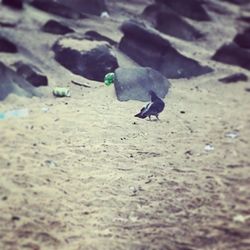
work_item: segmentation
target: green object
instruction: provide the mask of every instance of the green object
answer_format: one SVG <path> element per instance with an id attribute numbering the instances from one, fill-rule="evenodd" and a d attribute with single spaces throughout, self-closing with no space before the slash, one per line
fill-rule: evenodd
<path id="1" fill-rule="evenodd" d="M 112 84 L 113 83 L 114 83 L 115 74 L 113 73 L 109 73 L 105 75 L 104 80 L 105 85 L 108 86 Z"/>
<path id="2" fill-rule="evenodd" d="M 53 95 L 57 97 L 70 97 L 70 92 L 68 88 L 62 87 L 55 87 L 53 90 Z"/>

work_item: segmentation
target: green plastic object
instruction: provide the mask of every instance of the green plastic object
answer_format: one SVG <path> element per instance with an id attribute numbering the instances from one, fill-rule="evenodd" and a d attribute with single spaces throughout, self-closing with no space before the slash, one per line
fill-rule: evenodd
<path id="1" fill-rule="evenodd" d="M 53 95 L 57 97 L 70 97 L 70 90 L 68 88 L 60 87 L 55 87 L 53 90 Z"/>
<path id="2" fill-rule="evenodd" d="M 104 80 L 105 85 L 108 86 L 112 84 L 113 83 L 114 83 L 115 74 L 113 73 L 109 73 L 105 75 Z"/>

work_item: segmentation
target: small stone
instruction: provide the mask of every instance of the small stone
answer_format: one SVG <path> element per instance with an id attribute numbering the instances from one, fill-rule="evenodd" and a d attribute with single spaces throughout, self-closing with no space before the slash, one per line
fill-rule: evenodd
<path id="1" fill-rule="evenodd" d="M 235 216 L 234 215 L 233 220 L 234 222 L 245 223 L 246 219 L 245 216 L 239 214 Z"/>
<path id="2" fill-rule="evenodd" d="M 225 138 L 226 137 L 233 139 L 237 138 L 239 136 L 239 132 L 237 131 L 229 131 L 231 132 L 226 132 L 225 134 Z"/>
<path id="3" fill-rule="evenodd" d="M 16 221 L 20 220 L 20 217 L 16 216 L 12 216 L 11 220 Z"/>
<path id="4" fill-rule="evenodd" d="M 248 78 L 245 74 L 241 73 L 235 73 L 237 74 L 233 74 L 229 76 L 219 79 L 219 81 L 227 84 L 228 83 L 235 83 L 239 81 L 247 81 L 248 79 Z"/>
<path id="5" fill-rule="evenodd" d="M 184 153 L 187 155 L 193 155 L 193 151 L 192 150 L 188 150 Z"/>
<path id="6" fill-rule="evenodd" d="M 131 193 L 132 192 L 131 196 L 135 196 L 137 192 L 137 189 L 133 186 L 131 186 L 130 189 Z"/>
<path id="7" fill-rule="evenodd" d="M 209 144 L 206 144 L 204 148 L 205 151 L 213 151 L 214 149 L 213 145 Z"/>

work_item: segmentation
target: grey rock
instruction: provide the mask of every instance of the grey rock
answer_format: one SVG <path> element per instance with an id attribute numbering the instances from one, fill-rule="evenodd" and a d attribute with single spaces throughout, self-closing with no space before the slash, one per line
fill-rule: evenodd
<path id="1" fill-rule="evenodd" d="M 115 79 L 114 83 L 116 95 L 119 101 L 137 100 L 142 101 L 150 101 L 150 95 L 148 94 L 150 90 L 153 90 L 159 97 L 164 98 L 168 92 L 170 87 L 170 82 L 162 74 L 155 70 L 151 68 L 147 67 L 134 67 L 132 68 L 119 68 L 115 70 Z"/>

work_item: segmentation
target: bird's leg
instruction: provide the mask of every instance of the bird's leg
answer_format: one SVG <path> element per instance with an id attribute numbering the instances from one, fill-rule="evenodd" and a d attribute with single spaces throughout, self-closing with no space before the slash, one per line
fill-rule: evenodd
<path id="1" fill-rule="evenodd" d="M 149 115 L 149 119 L 151 122 L 151 115 Z"/>
<path id="2" fill-rule="evenodd" d="M 160 121 L 159 116 L 157 113 L 156 117 L 158 121 Z"/>

